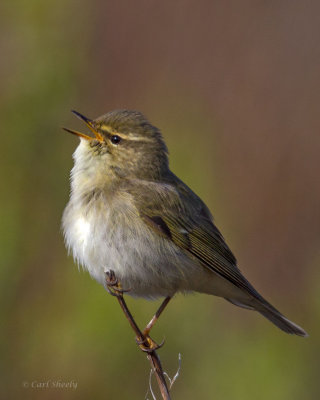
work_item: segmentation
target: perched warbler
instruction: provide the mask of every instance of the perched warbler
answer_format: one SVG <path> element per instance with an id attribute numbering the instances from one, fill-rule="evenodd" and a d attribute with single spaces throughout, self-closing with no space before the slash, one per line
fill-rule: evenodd
<path id="1" fill-rule="evenodd" d="M 117 110 L 108 113 L 94 120 L 89 119 L 77 112 L 73 112 L 86 123 L 93 133 L 94 137 L 69 129 L 64 129 L 80 137 L 80 143 L 73 156 L 74 164 L 71 173 L 71 197 L 63 215 L 63 228 L 66 245 L 72 251 L 74 259 L 86 268 L 97 281 L 106 286 L 106 272 L 112 270 L 130 295 L 148 298 L 171 297 L 178 292 L 200 292 L 222 297 L 235 305 L 257 311 L 285 332 L 302 336 L 308 336 L 303 329 L 285 317 L 259 294 L 238 269 L 236 259 L 213 221 L 212 215 L 202 200 L 169 169 L 167 148 L 159 129 L 153 126 L 139 111 Z"/>

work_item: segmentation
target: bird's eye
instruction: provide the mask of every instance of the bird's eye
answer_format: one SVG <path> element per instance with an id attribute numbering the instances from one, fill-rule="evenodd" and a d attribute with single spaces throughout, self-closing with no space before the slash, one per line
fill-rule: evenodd
<path id="1" fill-rule="evenodd" d="M 121 137 L 117 135 L 113 135 L 112 137 L 111 135 L 111 143 L 116 145 L 120 143 L 121 139 Z"/>

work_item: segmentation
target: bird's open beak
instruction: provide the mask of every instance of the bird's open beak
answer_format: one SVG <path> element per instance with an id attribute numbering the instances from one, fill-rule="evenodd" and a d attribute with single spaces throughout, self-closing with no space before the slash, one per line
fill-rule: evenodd
<path id="1" fill-rule="evenodd" d="M 90 141 L 94 139 L 96 139 L 100 141 L 103 141 L 103 137 L 96 131 L 94 121 L 93 121 L 76 111 L 72 110 L 72 111 L 77 117 L 85 122 L 85 123 L 94 134 L 95 136 L 94 138 L 83 133 L 63 127 L 62 129 L 79 137 Z"/>

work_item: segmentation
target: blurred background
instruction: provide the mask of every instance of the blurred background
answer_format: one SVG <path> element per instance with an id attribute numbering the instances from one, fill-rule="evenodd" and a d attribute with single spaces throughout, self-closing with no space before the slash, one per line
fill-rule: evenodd
<path id="1" fill-rule="evenodd" d="M 171 377 L 178 369 L 178 353 L 182 354 L 181 374 L 172 391 L 173 399 L 319 399 L 320 314 L 319 181 L 320 122 L 319 115 L 320 93 L 319 1 L 281 1 L 137 0 L 133 1 L 73 0 L 1 2 L 0 46 L 1 182 L 1 341 L 1 398 L 50 399 L 144 399 L 148 389 L 149 363 L 136 346 L 133 334 L 116 301 L 85 273 L 79 271 L 65 249 L 60 228 L 61 215 L 69 196 L 69 172 L 72 166 L 72 154 L 78 144 L 77 139 L 61 130 L 61 126 L 84 130 L 83 125 L 69 112 L 72 108 L 92 118 L 118 108 L 138 109 L 162 130 L 170 151 L 171 168 L 210 206 L 219 227 L 238 259 L 240 268 L 260 292 L 284 313 L 307 330 L 311 337 L 304 339 L 286 335 L 257 314 L 235 307 L 221 299 L 202 295 L 176 296 L 152 333 L 156 341 L 167 340 L 160 354 L 165 369 Z M 137 321 L 144 326 L 158 306 L 157 302 L 128 300 Z M 74 382 L 75 388 L 52 388 L 53 382 Z"/>

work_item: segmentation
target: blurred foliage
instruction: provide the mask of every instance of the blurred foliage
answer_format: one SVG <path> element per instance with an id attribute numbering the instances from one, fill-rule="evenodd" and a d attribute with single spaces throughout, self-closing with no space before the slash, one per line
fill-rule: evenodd
<path id="1" fill-rule="evenodd" d="M 79 273 L 65 250 L 60 230 L 61 215 L 68 198 L 68 176 L 72 163 L 71 154 L 77 144 L 76 139 L 63 133 L 59 126 L 80 127 L 68 111 L 73 107 L 93 118 L 111 109 L 127 107 L 142 110 L 163 132 L 171 153 L 171 166 L 208 204 L 227 240 L 238 256 L 240 267 L 248 277 L 276 306 L 311 333 L 308 339 L 287 336 L 259 316 L 237 308 L 219 299 L 203 295 L 177 296 L 156 326 L 153 336 L 156 340 L 167 339 L 160 353 L 165 369 L 172 376 L 178 367 L 178 353 L 182 354 L 181 374 L 172 391 L 174 399 L 319 399 L 318 381 L 320 340 L 319 263 L 319 128 L 318 109 L 319 99 L 318 2 L 286 2 L 268 3 L 191 1 L 121 1 L 116 2 L 61 0 L 54 1 L 20 0 L 0 4 L 1 25 L 0 106 L 2 139 L 1 152 L 1 291 L 1 398 L 59 399 L 143 399 L 148 387 L 149 365 L 136 347 L 132 333 L 116 302 L 84 272 Z M 142 326 L 151 317 L 158 303 L 128 299 L 134 314 Z M 31 388 L 31 383 L 48 381 L 77 382 L 77 389 Z"/>

